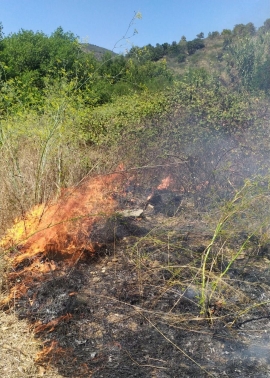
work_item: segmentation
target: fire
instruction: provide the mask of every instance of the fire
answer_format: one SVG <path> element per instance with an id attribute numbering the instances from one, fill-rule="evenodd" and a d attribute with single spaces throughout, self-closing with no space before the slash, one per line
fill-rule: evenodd
<path id="1" fill-rule="evenodd" d="M 8 274 L 10 289 L 9 294 L 1 305 L 6 305 L 13 301 L 19 306 L 24 306 L 20 303 L 30 305 L 29 313 L 39 305 L 38 291 L 42 283 L 70 274 L 69 268 L 85 257 L 90 256 L 96 251 L 99 246 L 98 241 L 94 239 L 93 225 L 111 216 L 119 208 L 118 196 L 127 197 L 126 187 L 134 183 L 134 176 L 125 177 L 124 166 L 120 165 L 117 173 L 97 177 L 83 182 L 78 186 L 62 191 L 61 197 L 57 201 L 36 206 L 32 209 L 21 219 L 16 220 L 14 225 L 0 241 L 0 248 L 6 251 L 12 268 Z M 37 362 L 45 364 L 55 363 L 76 358 L 74 351 L 63 347 L 57 341 L 52 340 L 49 345 L 45 343 L 43 351 L 37 356 Z M 72 315 L 64 312 L 47 322 L 37 321 L 31 319 L 34 331 L 40 338 L 43 333 L 50 333 L 50 337 L 53 337 L 53 332 L 64 322 L 72 321 Z M 161 190 L 173 185 L 173 179 L 169 176 L 162 180 L 157 189 Z M 78 360 L 78 372 L 85 376 L 90 376 L 91 372 L 87 365 L 80 365 Z M 75 297 L 77 293 L 72 291 L 68 294 Z"/>
<path id="2" fill-rule="evenodd" d="M 29 211 L 22 219 L 17 219 L 14 225 L 0 241 L 0 248 L 6 251 L 12 268 L 8 274 L 10 292 L 1 305 L 6 305 L 13 301 L 20 307 L 26 303 L 29 308 L 29 312 L 43 306 L 39 301 L 39 290 L 42 283 L 69 275 L 71 268 L 79 261 L 93 254 L 99 246 L 98 241 L 94 239 L 93 225 L 111 216 L 119 208 L 118 197 L 127 197 L 128 190 L 125 188 L 137 186 L 135 176 L 127 175 L 124 170 L 124 165 L 119 165 L 117 173 L 90 179 L 73 188 L 65 189 L 57 201 L 36 206 Z M 40 337 L 44 334 L 50 333 L 49 337 L 45 343 L 44 348 L 37 358 L 37 362 L 43 364 L 55 363 L 77 359 L 73 349 L 65 348 L 54 339 L 48 345 L 48 339 L 54 337 L 54 333 L 63 322 L 73 321 L 68 309 L 64 307 L 64 311 L 54 313 L 56 317 L 38 321 L 31 318 L 34 333 Z M 162 180 L 156 190 L 171 189 L 176 184 L 170 175 Z M 78 360 L 77 373 L 83 376 L 90 376 L 91 372 L 87 365 L 80 365 Z M 68 295 L 72 297 L 77 295 L 73 287 Z M 150 197 L 154 195 L 154 191 Z"/>
<path id="3" fill-rule="evenodd" d="M 63 366 L 63 364 L 70 365 L 71 362 L 76 364 L 76 377 L 92 377 L 92 370 L 84 363 L 80 363 L 77 358 L 74 354 L 72 350 L 61 347 L 57 341 L 53 340 L 48 346 L 44 346 L 42 351 L 37 355 L 36 360 L 37 363 L 42 366 L 48 366 L 53 364 Z"/>
<path id="4" fill-rule="evenodd" d="M 61 347 L 57 341 L 53 340 L 50 344 L 49 346 L 44 347 L 42 351 L 38 354 L 36 358 L 36 362 L 39 364 L 44 364 L 49 365 L 52 361 L 56 362 L 63 359 L 63 357 L 71 357 L 71 352 Z"/>
<path id="5" fill-rule="evenodd" d="M 59 261 L 65 260 L 67 266 L 75 264 L 85 253 L 94 253 L 99 243 L 91 239 L 91 231 L 94 224 L 105 217 L 111 216 L 117 207 L 116 195 L 122 192 L 123 175 L 119 173 L 95 178 L 81 183 L 80 185 L 65 191 L 56 203 L 44 204 L 34 207 L 22 220 L 16 220 L 14 225 L 0 242 L 0 247 L 5 250 L 10 251 L 9 258 L 13 268 L 9 276 L 10 281 L 15 283 L 10 293 L 10 297 L 20 297 L 26 293 L 34 277 L 51 274 L 57 270 Z"/>
<path id="6" fill-rule="evenodd" d="M 173 180 L 171 176 L 170 175 L 168 176 L 162 180 L 160 184 L 157 188 L 158 190 L 162 190 L 167 189 L 173 184 Z"/>
<path id="7" fill-rule="evenodd" d="M 98 178 L 92 181 L 88 181 L 79 187 L 67 190 L 57 203 L 53 204 L 43 204 L 35 207 L 21 220 L 17 220 L 13 228 L 8 231 L 6 235 L 0 242 L 0 246 L 4 249 L 19 249 L 23 252 L 15 259 L 18 263 L 26 257 L 33 257 L 36 253 L 47 252 L 54 250 L 65 252 L 82 247 L 92 250 L 92 241 L 90 241 L 90 233 L 91 225 L 99 218 L 112 214 L 116 207 L 116 202 L 112 195 L 119 190 L 119 175 L 111 175 L 106 177 Z"/>
<path id="8" fill-rule="evenodd" d="M 37 295 L 39 287 L 45 282 L 66 275 L 75 264 L 93 254 L 100 245 L 94 238 L 92 231 L 95 224 L 111 216 L 118 208 L 118 197 L 124 193 L 124 171 L 112 174 L 98 177 L 83 181 L 77 186 L 63 191 L 61 197 L 57 201 L 36 206 L 21 219 L 17 219 L 14 225 L 0 241 L 0 248 L 6 251 L 6 255 L 10 262 L 11 267 L 8 277 L 10 290 L 8 296 L 0 303 L 4 306 L 9 305 L 13 300 L 20 307 L 20 299 L 27 301 L 31 310 L 38 302 Z M 65 349 L 53 340 L 49 346 L 44 346 L 43 351 L 37 356 L 37 362 L 45 364 L 71 358 L 76 358 L 72 350 Z M 54 332 L 58 325 L 68 321 L 72 318 L 72 314 L 66 313 L 45 323 L 38 321 L 33 323 L 34 332 L 39 335 Z M 77 366 L 82 373 L 91 373 L 87 366 Z M 76 295 L 72 291 L 69 296 Z"/>
<path id="9" fill-rule="evenodd" d="M 51 332 L 57 327 L 57 325 L 64 321 L 69 321 L 72 317 L 72 315 L 70 314 L 65 314 L 67 315 L 63 315 L 58 318 L 54 319 L 48 323 L 46 324 L 39 323 L 35 324 L 34 328 L 34 332 L 37 334 L 44 331 Z"/>

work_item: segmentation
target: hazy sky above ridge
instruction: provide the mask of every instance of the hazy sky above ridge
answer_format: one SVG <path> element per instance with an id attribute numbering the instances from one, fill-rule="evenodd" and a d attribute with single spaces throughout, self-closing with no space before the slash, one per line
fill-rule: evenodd
<path id="1" fill-rule="evenodd" d="M 64 31 L 71 31 L 83 41 L 113 50 L 115 44 L 124 36 L 128 38 L 118 43 L 116 52 L 124 51 L 134 45 L 143 46 L 149 43 L 153 44 L 166 42 L 179 41 L 184 34 L 189 41 L 195 38 L 197 33 L 204 32 L 206 37 L 209 32 L 216 31 L 220 32 L 224 29 L 232 29 L 235 24 L 253 22 L 256 27 L 261 26 L 266 19 L 270 17 L 270 0 L 0 0 L 0 21 L 3 25 L 5 35 L 17 32 L 21 29 L 41 31 L 49 35 L 59 26 L 63 27 Z M 136 11 L 142 13 L 142 19 L 136 19 L 131 26 L 126 36 L 125 34 Z M 135 28 L 139 33 L 132 36 Z"/>

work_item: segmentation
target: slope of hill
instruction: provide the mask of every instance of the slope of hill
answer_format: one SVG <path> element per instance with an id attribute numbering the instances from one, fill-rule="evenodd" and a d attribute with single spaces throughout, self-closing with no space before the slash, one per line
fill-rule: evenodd
<path id="1" fill-rule="evenodd" d="M 82 43 L 84 44 L 81 44 L 83 51 L 87 52 L 91 52 L 95 54 L 93 55 L 99 60 L 101 60 L 103 56 L 107 53 L 109 53 L 113 56 L 117 56 L 118 54 L 112 51 L 102 47 L 87 43 Z"/>
<path id="2" fill-rule="evenodd" d="M 225 65 L 222 60 L 223 52 L 223 48 L 224 38 L 221 36 L 219 36 L 214 39 L 206 38 L 203 40 L 205 47 L 197 50 L 194 54 L 188 55 L 187 56 L 184 62 L 180 62 L 175 58 L 167 57 L 168 65 L 172 69 L 177 73 L 183 73 L 188 67 L 193 68 L 203 68 L 208 70 L 210 69 L 221 72 L 225 69 Z"/>

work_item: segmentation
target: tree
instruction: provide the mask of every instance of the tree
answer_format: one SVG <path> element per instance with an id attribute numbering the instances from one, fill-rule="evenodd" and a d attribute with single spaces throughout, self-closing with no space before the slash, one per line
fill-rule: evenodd
<path id="1" fill-rule="evenodd" d="M 222 30 L 221 34 L 223 37 L 228 37 L 232 36 L 232 31 L 229 29 L 223 29 L 223 32 Z"/>
<path id="2" fill-rule="evenodd" d="M 258 66 L 254 75 L 252 84 L 254 88 L 257 88 L 262 90 L 269 94 L 270 92 L 270 58 L 268 57 L 267 59 Z"/>
<path id="3" fill-rule="evenodd" d="M 214 39 L 218 37 L 220 36 L 218 35 L 220 35 L 218 31 L 213 31 L 215 32 L 209 32 L 208 35 L 209 40 L 210 39 Z"/>
<path id="4" fill-rule="evenodd" d="M 259 32 L 262 33 L 266 33 L 270 31 L 270 18 L 265 21 L 263 26 L 258 29 Z"/>
<path id="5" fill-rule="evenodd" d="M 154 53 L 153 61 L 157 61 L 161 59 L 165 55 L 163 46 L 157 43 L 155 48 Z"/>
<path id="6" fill-rule="evenodd" d="M 254 36 L 256 33 L 256 29 L 253 23 L 249 22 L 251 23 L 246 24 L 245 28 L 246 30 L 246 34 L 252 36 Z"/>
<path id="7" fill-rule="evenodd" d="M 171 56 L 177 56 L 178 52 L 178 45 L 176 41 L 173 41 L 170 47 L 169 51 Z"/>
<path id="8" fill-rule="evenodd" d="M 21 29 L 18 33 L 14 33 L 3 39 L 3 47 L 0 56 L 1 61 L 6 65 L 6 79 L 22 76 L 25 72 L 35 71 L 40 78 L 40 84 L 42 80 L 49 72 L 57 75 L 61 70 L 72 71 L 76 62 L 82 54 L 82 51 L 75 37 L 72 33 L 65 33 L 61 27 L 60 27 L 49 37 L 42 32 L 34 32 L 30 30 L 25 30 Z"/>
<path id="9" fill-rule="evenodd" d="M 4 35 L 3 30 L 3 26 L 1 22 L 0 23 L 0 51 L 2 51 L 4 47 L 3 42 Z"/>
<path id="10" fill-rule="evenodd" d="M 270 31 L 270 18 L 268 19 L 264 22 L 264 27 L 265 31 Z"/>
<path id="11" fill-rule="evenodd" d="M 62 27 L 58 27 L 54 33 L 49 37 L 50 53 L 50 57 L 49 68 L 55 70 L 59 71 L 63 70 L 68 71 L 73 71 L 76 62 L 83 54 L 78 42 L 77 37 L 73 33 L 69 32 L 64 32 Z"/>
<path id="12" fill-rule="evenodd" d="M 195 36 L 199 39 L 204 39 L 204 34 L 205 33 L 201 32 Z"/>
<path id="13" fill-rule="evenodd" d="M 170 47 L 169 43 L 163 43 L 162 45 L 164 53 L 166 56 L 168 53 L 169 47 Z"/>
<path id="14" fill-rule="evenodd" d="M 243 24 L 239 24 L 235 25 L 234 29 L 233 30 L 233 35 L 239 37 L 251 36 L 255 35 L 256 31 L 256 29 L 253 23 L 249 22 L 251 23 L 249 23 L 245 25 Z"/>
<path id="15" fill-rule="evenodd" d="M 177 57 L 177 59 L 178 63 L 182 63 L 185 62 L 186 58 L 186 54 L 180 53 Z"/>
<path id="16" fill-rule="evenodd" d="M 3 33 L 3 26 L 1 22 L 0 23 L 0 41 L 4 40 L 3 39 L 4 34 Z"/>
<path id="17" fill-rule="evenodd" d="M 223 29 L 222 33 L 221 34 L 221 35 L 224 39 L 223 45 L 223 49 L 226 49 L 230 44 L 232 40 L 232 35 L 233 35 L 231 30 L 229 29 Z"/>
<path id="18" fill-rule="evenodd" d="M 187 42 L 187 50 L 189 55 L 191 55 L 193 54 L 198 50 L 205 47 L 204 42 L 200 39 L 199 38 L 191 41 Z"/>
<path id="19" fill-rule="evenodd" d="M 107 52 L 107 53 L 103 55 L 101 62 L 100 68 L 99 68 L 98 72 L 101 77 L 106 77 L 106 80 L 113 84 L 119 81 L 123 78 L 126 64 L 126 60 L 123 55 L 120 55 L 115 57 L 114 58 L 110 52 Z"/>
<path id="20" fill-rule="evenodd" d="M 1 54 L 1 61 L 5 63 L 7 79 L 21 75 L 25 71 L 44 70 L 41 68 L 42 64 L 45 68 L 50 59 L 48 42 L 48 38 L 41 32 L 34 33 L 33 31 L 27 31 L 22 29 L 16 34 L 11 34 L 3 40 L 3 48 Z"/>

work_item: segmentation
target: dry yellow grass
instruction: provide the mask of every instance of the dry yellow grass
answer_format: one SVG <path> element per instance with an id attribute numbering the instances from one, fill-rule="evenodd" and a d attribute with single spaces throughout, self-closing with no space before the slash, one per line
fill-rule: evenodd
<path id="1" fill-rule="evenodd" d="M 51 369 L 46 369 L 42 366 L 38 366 L 35 362 L 37 354 L 41 349 L 41 345 L 39 341 L 35 339 L 33 333 L 29 330 L 29 326 L 25 320 L 19 320 L 14 312 L 8 314 L 4 312 L 0 312 L 0 372 L 2 378 L 45 377 L 56 378 L 60 378 L 62 377 L 55 371 Z"/>
<path id="2" fill-rule="evenodd" d="M 0 310 L 0 374 L 2 378 L 44 377 L 51 378 L 61 378 L 62 376 L 58 374 L 56 370 L 45 368 L 36 364 L 37 354 L 42 350 L 42 345 L 38 339 L 34 337 L 34 333 L 30 330 L 29 325 L 26 320 L 19 320 L 14 308 L 7 311 Z M 3 251 L 0 251 L 0 288 L 2 292 L 0 296 L 0 301 L 5 295 L 3 288 L 5 280 L 5 273 L 8 268 Z"/>

